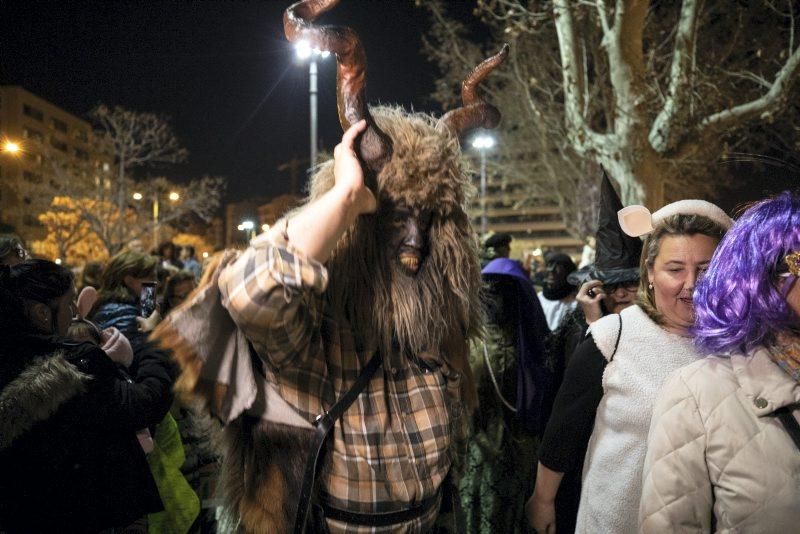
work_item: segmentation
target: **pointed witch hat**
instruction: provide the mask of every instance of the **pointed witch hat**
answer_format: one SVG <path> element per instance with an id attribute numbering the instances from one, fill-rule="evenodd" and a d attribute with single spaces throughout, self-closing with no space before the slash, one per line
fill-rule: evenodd
<path id="1" fill-rule="evenodd" d="M 596 250 L 595 263 L 572 273 L 568 278 L 569 284 L 580 285 L 590 280 L 600 280 L 606 284 L 613 284 L 636 281 L 640 278 L 639 264 L 642 248 L 642 242 L 639 238 L 630 236 L 624 233 L 620 225 L 617 212 L 622 209 L 622 204 L 604 169 L 601 186 L 600 205 L 596 238 Z"/>

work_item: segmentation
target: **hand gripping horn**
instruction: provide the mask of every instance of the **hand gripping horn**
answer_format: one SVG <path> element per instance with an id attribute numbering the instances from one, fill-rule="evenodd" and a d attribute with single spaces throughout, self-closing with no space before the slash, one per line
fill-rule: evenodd
<path id="1" fill-rule="evenodd" d="M 350 125 L 363 119 L 367 120 L 367 128 L 360 139 L 357 151 L 368 172 L 376 176 L 387 161 L 392 157 L 392 140 L 379 129 L 369 111 L 365 101 L 366 71 L 366 56 L 361 42 L 358 36 L 351 28 L 342 26 L 316 26 L 311 23 L 321 14 L 329 10 L 338 4 L 340 0 L 303 0 L 288 7 L 284 14 L 284 30 L 288 41 L 306 40 L 311 47 L 334 53 L 337 58 L 337 99 L 339 119 L 344 130 L 348 129 Z"/>
<path id="2" fill-rule="evenodd" d="M 448 112 L 440 119 L 455 135 L 460 137 L 466 134 L 469 130 L 480 127 L 490 129 L 496 127 L 501 117 L 498 109 L 486 102 L 477 95 L 477 86 L 508 56 L 509 44 L 504 44 L 500 51 L 495 55 L 488 58 L 475 67 L 467 76 L 462 83 L 462 98 L 463 106 Z"/>

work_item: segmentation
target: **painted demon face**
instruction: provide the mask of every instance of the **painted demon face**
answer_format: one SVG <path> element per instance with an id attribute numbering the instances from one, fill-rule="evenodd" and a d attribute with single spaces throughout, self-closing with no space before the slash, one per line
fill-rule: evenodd
<path id="1" fill-rule="evenodd" d="M 426 210 L 413 209 L 403 205 L 398 205 L 387 209 L 387 213 L 385 219 L 387 226 L 385 235 L 390 236 L 387 245 L 390 259 L 399 267 L 400 272 L 412 277 L 418 273 L 429 252 L 429 234 L 432 218 L 431 212 Z"/>

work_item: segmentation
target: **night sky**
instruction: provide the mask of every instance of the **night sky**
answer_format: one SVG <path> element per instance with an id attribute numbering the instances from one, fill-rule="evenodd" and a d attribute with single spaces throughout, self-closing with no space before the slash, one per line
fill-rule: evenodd
<path id="1" fill-rule="evenodd" d="M 99 102 L 135 110 L 156 112 L 170 116 L 176 133 L 190 153 L 188 162 L 175 168 L 150 171 L 182 181 L 209 173 L 228 177 L 228 199 L 236 200 L 256 195 L 273 196 L 290 190 L 290 176 L 275 169 L 293 156 L 307 158 L 309 141 L 308 66 L 298 62 L 282 31 L 282 12 L 291 1 L 119 2 L 45 2 L 0 0 L 0 84 L 17 84 L 81 117 Z M 426 13 L 410 0 L 342 0 L 341 4 L 320 19 L 321 23 L 350 25 L 362 36 L 369 63 L 367 96 L 369 103 L 395 103 L 441 114 L 439 107 L 430 99 L 436 70 L 421 54 L 421 38 L 428 27 Z M 755 170 L 741 163 L 732 167 L 737 186 L 731 191 L 720 190 L 717 200 L 725 209 L 798 184 L 797 170 L 780 165 Z M 331 58 L 319 65 L 319 117 L 320 149 L 332 149 L 341 135 L 335 108 L 335 61 Z M 448 3 L 452 13 L 469 22 L 474 1 L 461 0 Z"/>
<path id="2" fill-rule="evenodd" d="M 0 84 L 17 84 L 82 118 L 98 102 L 168 115 L 180 140 L 190 152 L 188 163 L 160 172 L 180 180 L 211 174 L 228 177 L 228 199 L 235 200 L 255 195 L 274 195 L 289 191 L 289 174 L 276 172 L 276 167 L 294 155 L 307 158 L 309 142 L 308 65 L 299 63 L 283 34 L 282 14 L 289 1 L 169 2 L 41 2 L 0 0 Z M 367 94 L 369 102 L 397 103 L 423 111 L 442 112 L 428 96 L 433 90 L 434 67 L 420 54 L 421 38 L 427 28 L 426 14 L 409 0 L 343 0 L 341 4 L 319 19 L 320 23 L 346 24 L 357 30 L 364 42 L 369 64 Z M 319 116 L 320 150 L 332 148 L 341 136 L 335 105 L 335 61 L 332 57 L 319 64 Z M 452 7 L 467 16 L 472 2 L 457 2 Z"/>

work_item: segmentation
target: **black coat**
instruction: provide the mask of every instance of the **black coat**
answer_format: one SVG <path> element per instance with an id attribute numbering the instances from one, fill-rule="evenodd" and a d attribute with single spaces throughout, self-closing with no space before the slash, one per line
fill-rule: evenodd
<path id="1" fill-rule="evenodd" d="M 31 335 L 21 337 L 14 347 L 0 349 L 0 524 L 0 532 L 92 532 L 111 527 L 127 525 L 145 514 L 162 510 L 162 505 L 144 453 L 135 435 L 137 430 L 156 424 L 166 415 L 172 401 L 171 388 L 175 374 L 165 355 L 147 346 L 139 350 L 137 375 L 133 381 L 126 379 L 103 351 L 93 345 Z"/>

